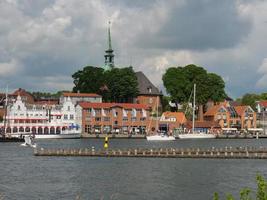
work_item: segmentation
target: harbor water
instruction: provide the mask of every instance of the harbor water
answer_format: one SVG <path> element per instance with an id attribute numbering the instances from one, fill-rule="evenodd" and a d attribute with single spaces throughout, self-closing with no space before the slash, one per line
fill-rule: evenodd
<path id="1" fill-rule="evenodd" d="M 255 178 L 258 173 L 267 178 L 267 160 L 241 159 L 242 160 L 228 159 L 220 159 L 156 158 L 117 158 L 75 157 L 37 157 L 33 156 L 33 149 L 27 147 L 23 147 L 18 143 L 0 143 L 0 199 L 25 200 L 68 199 L 72 200 L 79 199 L 83 200 L 92 199 L 106 200 L 113 199 L 130 199 L 134 200 L 139 199 L 158 199 L 171 200 L 175 199 L 188 200 L 207 200 L 212 199 L 214 192 L 218 192 L 221 197 L 225 197 L 225 193 L 231 193 L 237 198 L 241 188 L 248 187 L 255 190 L 256 186 Z M 267 147 L 267 139 L 215 139 L 193 140 L 179 140 L 167 142 L 151 142 L 141 139 L 109 139 L 109 148 L 119 149 L 138 148 L 201 148 L 248 147 Z M 100 139 L 70 139 L 68 140 L 38 140 L 37 142 L 39 147 L 54 149 L 59 148 L 93 148 L 98 149 L 103 148 L 104 140 Z"/>

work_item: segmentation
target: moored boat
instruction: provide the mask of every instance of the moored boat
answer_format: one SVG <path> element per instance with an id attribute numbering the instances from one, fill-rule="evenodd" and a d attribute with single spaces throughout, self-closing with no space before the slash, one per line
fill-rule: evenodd
<path id="1" fill-rule="evenodd" d="M 201 133 L 186 133 L 184 134 L 180 134 L 178 135 L 179 139 L 211 139 L 217 137 L 213 134 Z"/>
<path id="2" fill-rule="evenodd" d="M 175 137 L 174 136 L 170 136 L 163 134 L 159 135 L 156 135 L 146 136 L 146 139 L 149 141 L 171 141 L 175 140 Z"/>
<path id="3" fill-rule="evenodd" d="M 178 138 L 181 139 L 210 139 L 215 138 L 217 137 L 213 134 L 209 133 L 197 132 L 195 132 L 195 103 L 196 105 L 195 101 L 196 97 L 195 98 L 196 92 L 196 84 L 194 84 L 193 92 L 194 96 L 193 103 L 193 116 L 192 123 L 193 121 L 192 126 L 192 132 L 190 133 L 191 132 L 186 133 L 182 133 L 178 134 Z"/>

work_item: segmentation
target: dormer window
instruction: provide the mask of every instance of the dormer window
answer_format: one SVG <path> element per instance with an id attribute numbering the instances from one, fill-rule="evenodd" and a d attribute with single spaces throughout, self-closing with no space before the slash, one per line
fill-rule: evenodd
<path id="1" fill-rule="evenodd" d="M 152 93 L 152 88 L 150 87 L 147 88 L 148 92 L 148 93 Z"/>

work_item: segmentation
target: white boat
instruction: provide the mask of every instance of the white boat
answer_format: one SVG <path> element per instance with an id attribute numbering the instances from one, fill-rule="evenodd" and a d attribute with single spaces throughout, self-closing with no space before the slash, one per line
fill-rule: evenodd
<path id="1" fill-rule="evenodd" d="M 147 141 L 171 141 L 175 140 L 175 137 L 174 136 L 170 136 L 168 135 L 164 132 L 160 133 L 153 135 L 146 136 Z M 157 115 L 157 126 L 156 124 L 157 130 L 159 126 L 158 125 L 158 101 L 156 101 Z"/>
<path id="2" fill-rule="evenodd" d="M 180 134 L 178 135 L 179 139 L 210 139 L 215 138 L 215 135 L 211 134 L 201 133 L 186 133 L 184 134 Z"/>
<path id="3" fill-rule="evenodd" d="M 27 135 L 24 136 L 24 141 L 26 141 L 22 144 L 20 145 L 22 146 L 36 148 L 37 146 L 37 145 L 34 141 L 33 136 Z"/>
<path id="4" fill-rule="evenodd" d="M 175 139 L 175 137 L 166 135 L 161 134 L 163 135 L 154 135 L 148 136 L 145 138 L 149 141 L 174 141 Z"/>
<path id="5" fill-rule="evenodd" d="M 215 138 L 217 137 L 213 134 L 200 132 L 195 132 L 195 102 L 196 88 L 196 84 L 194 84 L 194 88 L 193 90 L 194 92 L 193 109 L 192 129 L 192 133 L 188 133 L 178 134 L 179 139 L 210 139 Z"/>

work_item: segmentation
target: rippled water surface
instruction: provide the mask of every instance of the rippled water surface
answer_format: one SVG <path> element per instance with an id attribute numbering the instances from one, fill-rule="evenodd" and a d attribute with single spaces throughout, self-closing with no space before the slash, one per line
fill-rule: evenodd
<path id="1" fill-rule="evenodd" d="M 255 176 L 258 172 L 267 178 L 267 160 L 231 160 L 209 159 L 147 158 L 101 158 L 79 157 L 34 157 L 32 149 L 19 146 L 19 143 L 0 143 L 0 198 L 7 199 L 30 200 L 43 199 L 66 199 L 75 200 L 79 196 L 80 200 L 94 199 L 105 200 L 114 199 L 118 199 L 122 200 L 127 199 L 134 200 L 141 199 L 158 199 L 171 200 L 175 199 L 186 200 L 207 200 L 212 199 L 213 193 L 218 192 L 222 197 L 227 193 L 231 193 L 238 197 L 239 190 L 244 187 L 256 188 Z M 148 142 L 144 140 L 111 139 L 110 142 L 110 148 L 151 148 L 168 147 L 181 148 L 194 147 L 207 148 L 211 147 L 240 146 L 267 147 L 267 139 L 262 139 L 258 140 L 252 139 L 248 140 L 242 139 L 222 140 L 218 139 L 204 140 L 180 140 L 169 142 Z M 75 140 L 41 140 L 37 141 L 39 147 L 50 148 L 82 148 L 94 146 L 97 149 L 102 148 L 104 140 L 98 139 L 77 139 Z"/>

